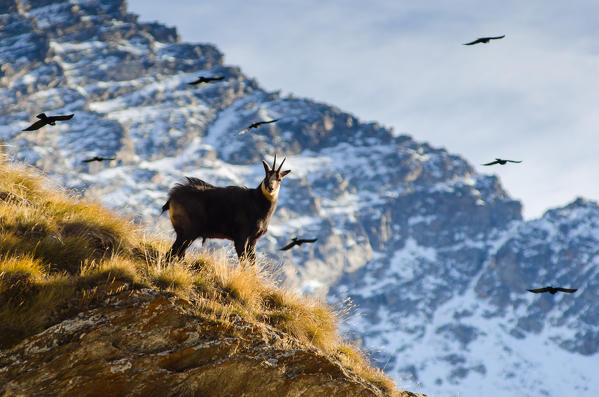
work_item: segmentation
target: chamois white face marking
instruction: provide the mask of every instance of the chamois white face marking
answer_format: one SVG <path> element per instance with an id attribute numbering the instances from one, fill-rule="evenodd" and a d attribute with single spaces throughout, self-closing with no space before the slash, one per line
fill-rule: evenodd
<path id="1" fill-rule="evenodd" d="M 261 188 L 262 192 L 268 200 L 273 201 L 277 199 L 279 190 L 279 186 L 278 188 L 277 186 L 275 190 L 269 190 L 264 181 L 263 181 L 261 185 Z"/>

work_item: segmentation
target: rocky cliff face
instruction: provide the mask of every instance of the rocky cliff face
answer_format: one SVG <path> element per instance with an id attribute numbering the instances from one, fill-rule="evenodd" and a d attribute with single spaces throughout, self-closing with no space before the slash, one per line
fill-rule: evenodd
<path id="1" fill-rule="evenodd" d="M 596 309 L 593 303 L 597 295 L 597 264 L 599 251 L 598 206 L 594 203 L 579 199 L 565 207 L 549 211 L 540 219 L 527 222 L 514 222 L 505 230 L 485 240 L 467 239 L 455 245 L 463 247 L 457 252 L 428 245 L 420 240 L 416 232 L 387 262 L 379 263 L 372 261 L 358 271 L 345 275 L 334 290 L 339 297 L 351 296 L 363 316 L 355 318 L 351 327 L 366 345 L 377 351 L 378 360 L 396 373 L 395 378 L 404 381 L 403 386 L 414 388 L 420 378 L 434 383 L 433 390 L 466 390 L 467 396 L 485 392 L 494 395 L 555 395 L 568 389 L 589 397 L 598 391 L 593 375 L 599 340 Z M 547 285 L 558 285 L 580 289 L 576 294 L 534 295 L 525 290 Z M 440 262 L 450 265 L 440 269 Z"/>
<path id="2" fill-rule="evenodd" d="M 314 349 L 308 349 L 287 335 L 269 327 L 248 323 L 240 318 L 235 321 L 220 322 L 199 318 L 190 301 L 162 294 L 154 290 L 130 291 L 126 284 L 114 288 L 117 293 L 108 298 L 102 305 L 60 323 L 8 350 L 0 352 L 0 391 L 3 395 L 52 396 L 58 395 L 113 396 L 189 396 L 208 395 L 231 396 L 383 396 L 381 391 L 345 369 L 342 365 Z M 406 392 L 405 397 L 414 395 Z"/>
<path id="3" fill-rule="evenodd" d="M 213 184 L 257 185 L 262 176 L 261 158 L 285 154 L 292 173 L 283 181 L 279 205 L 268 232 L 256 249 L 281 264 L 288 283 L 303 290 L 326 294 L 334 301 L 351 296 L 361 312 L 348 327 L 402 385 L 420 382 L 428 393 L 528 395 L 567 389 L 599 393 L 588 360 L 596 358 L 599 315 L 591 303 L 599 283 L 596 271 L 599 209 L 594 202 L 580 200 L 528 223 L 522 220 L 520 203 L 508 196 L 495 176 L 477 174 L 463 158 L 371 123 L 365 123 L 339 109 L 309 100 L 266 92 L 234 66 L 224 65 L 222 54 L 212 45 L 180 43 L 175 30 L 156 23 L 140 23 L 119 0 L 54 2 L 14 0 L 5 3 L 0 19 L 0 106 L 0 136 L 12 156 L 42 168 L 58 181 L 135 218 L 157 231 L 171 232 L 167 217 L 157 218 L 169 187 L 186 175 L 199 177 Z M 20 132 L 40 111 L 76 113 L 72 121 L 28 133 Z M 581 289 L 575 296 L 531 296 L 524 290 L 546 284 L 564 284 Z M 293 235 L 318 237 L 318 243 L 281 253 L 278 249 Z M 241 136 L 234 134 L 254 121 L 274 118 L 282 120 Z M 199 86 L 187 85 L 199 75 L 225 76 L 222 83 Z M 557 367 L 542 357 L 541 350 L 564 360 L 564 376 L 551 376 Z M 116 156 L 115 162 L 86 165 L 80 161 L 91 155 Z"/>

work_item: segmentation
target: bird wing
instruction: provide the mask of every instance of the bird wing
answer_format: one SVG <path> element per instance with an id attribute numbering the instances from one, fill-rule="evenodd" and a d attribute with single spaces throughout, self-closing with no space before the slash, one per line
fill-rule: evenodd
<path id="1" fill-rule="evenodd" d="M 250 126 L 238 132 L 237 135 L 242 135 L 249 131 L 249 130 L 254 127 Z"/>
<path id="2" fill-rule="evenodd" d="M 300 241 L 303 243 L 313 243 L 317 241 L 317 238 L 313 238 L 315 239 L 301 239 Z"/>
<path id="3" fill-rule="evenodd" d="M 221 77 L 212 77 L 208 79 L 211 81 L 220 81 L 224 79 L 225 77 L 223 76 L 219 76 Z"/>
<path id="4" fill-rule="evenodd" d="M 65 115 L 51 116 L 51 118 L 58 121 L 59 120 L 68 120 L 72 118 L 73 118 L 74 114 L 69 114 L 71 115 Z"/>
<path id="5" fill-rule="evenodd" d="M 88 163 L 90 162 L 97 161 L 99 162 L 105 160 L 105 158 L 97 156 L 95 156 L 93 157 L 82 161 Z"/>
<path id="6" fill-rule="evenodd" d="M 488 37 L 488 39 L 496 40 L 497 39 L 501 39 L 505 37 L 505 35 L 501 35 L 501 36 Z"/>
<path id="7" fill-rule="evenodd" d="M 468 43 L 464 43 L 464 45 L 473 45 L 479 43 L 483 41 L 480 37 L 479 39 L 477 39 L 473 41 Z"/>
<path id="8" fill-rule="evenodd" d="M 280 119 L 273 119 L 275 120 L 263 121 L 255 122 L 250 125 L 246 128 L 238 133 L 237 135 L 241 135 L 244 134 L 251 129 L 259 127 L 261 125 L 275 122 L 279 120 Z"/>
<path id="9" fill-rule="evenodd" d="M 283 250 L 282 251 L 288 250 L 297 244 L 297 242 L 295 241 L 293 241 L 289 243 L 279 250 Z"/>
<path id="10" fill-rule="evenodd" d="M 567 288 L 557 287 L 556 290 L 563 292 L 569 293 L 573 293 L 577 291 L 577 289 L 571 289 Z"/>
<path id="11" fill-rule="evenodd" d="M 30 126 L 25 129 L 21 130 L 24 131 L 31 131 L 39 129 L 47 124 L 47 121 L 45 120 L 38 120 Z"/>
<path id="12" fill-rule="evenodd" d="M 199 84 L 204 82 L 207 80 L 202 76 L 192 82 L 191 82 L 187 84 L 194 85 Z"/>
<path id="13" fill-rule="evenodd" d="M 488 163 L 481 164 L 484 166 L 488 166 L 496 164 L 500 163 L 498 162 L 500 161 L 496 160 Z"/>
<path id="14" fill-rule="evenodd" d="M 505 160 L 512 163 L 521 163 L 522 161 L 509 160 Z"/>
<path id="15" fill-rule="evenodd" d="M 528 289 L 528 291 L 535 293 L 542 293 L 550 291 L 550 288 L 548 287 L 542 287 L 544 288 L 532 289 Z"/>

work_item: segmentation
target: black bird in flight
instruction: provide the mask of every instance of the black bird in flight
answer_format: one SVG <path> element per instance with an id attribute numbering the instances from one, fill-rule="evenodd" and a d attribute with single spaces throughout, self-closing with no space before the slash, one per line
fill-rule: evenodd
<path id="1" fill-rule="evenodd" d="M 468 43 L 464 43 L 464 45 L 472 45 L 480 43 L 489 43 L 490 40 L 494 40 L 501 39 L 505 37 L 505 35 L 501 35 L 503 36 L 485 37 L 479 38 L 473 41 Z"/>
<path id="2" fill-rule="evenodd" d="M 214 77 L 207 77 L 201 76 L 196 80 L 187 84 L 191 85 L 195 85 L 203 83 L 209 83 L 215 81 L 220 81 L 224 79 L 225 78 L 224 76 Z"/>
<path id="3" fill-rule="evenodd" d="M 293 237 L 291 242 L 287 244 L 287 245 L 280 249 L 281 250 L 283 251 L 288 250 L 295 246 L 295 245 L 300 246 L 304 243 L 313 243 L 318 240 L 316 239 L 318 238 L 310 239 L 298 239 L 297 237 Z"/>
<path id="4" fill-rule="evenodd" d="M 102 161 L 108 161 L 117 159 L 115 157 L 109 158 L 102 157 L 98 156 L 95 156 L 95 157 L 83 160 L 82 162 L 85 163 L 89 163 L 95 161 L 101 162 Z"/>
<path id="5" fill-rule="evenodd" d="M 559 287 L 546 286 L 548 287 L 546 287 L 535 289 L 528 289 L 529 292 L 537 293 L 541 293 L 548 292 L 553 295 L 557 293 L 558 291 L 568 293 L 573 293 L 577 291 L 577 289 L 571 289 Z"/>
<path id="6" fill-rule="evenodd" d="M 48 116 L 44 113 L 39 113 L 36 117 L 40 119 L 27 128 L 21 131 L 31 131 L 39 129 L 46 125 L 55 125 L 55 122 L 58 121 L 68 120 L 72 118 L 75 114 L 52 116 Z"/>
<path id="7" fill-rule="evenodd" d="M 237 135 L 242 135 L 249 131 L 249 130 L 253 128 L 257 128 L 262 125 L 265 124 L 273 123 L 278 121 L 280 119 L 272 119 L 274 120 L 255 122 L 253 123 L 249 126 L 238 133 Z"/>
<path id="8" fill-rule="evenodd" d="M 509 160 L 497 158 L 494 161 L 487 163 L 481 165 L 488 166 L 496 164 L 504 165 L 508 162 L 515 163 L 521 163 L 522 161 Z"/>

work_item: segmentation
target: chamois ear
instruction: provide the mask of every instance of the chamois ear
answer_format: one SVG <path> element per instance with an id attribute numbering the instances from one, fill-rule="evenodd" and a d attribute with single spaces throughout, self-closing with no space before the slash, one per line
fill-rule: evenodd
<path id="1" fill-rule="evenodd" d="M 265 173 L 267 173 L 271 171 L 271 169 L 267 162 L 264 160 L 262 160 L 262 161 L 264 167 Z"/>
<path id="2" fill-rule="evenodd" d="M 286 170 L 281 172 L 280 173 L 280 177 L 282 178 L 284 177 L 292 171 L 290 170 Z"/>

